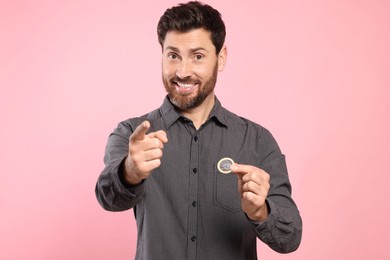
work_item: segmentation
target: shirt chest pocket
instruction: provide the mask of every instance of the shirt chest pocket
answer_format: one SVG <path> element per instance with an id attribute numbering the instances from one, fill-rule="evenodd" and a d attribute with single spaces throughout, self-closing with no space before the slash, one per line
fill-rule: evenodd
<path id="1" fill-rule="evenodd" d="M 228 174 L 223 174 L 219 172 L 215 165 L 213 172 L 214 176 L 214 204 L 220 207 L 232 212 L 236 212 L 241 211 L 241 197 L 238 191 L 238 180 L 236 175 L 232 173 Z"/>

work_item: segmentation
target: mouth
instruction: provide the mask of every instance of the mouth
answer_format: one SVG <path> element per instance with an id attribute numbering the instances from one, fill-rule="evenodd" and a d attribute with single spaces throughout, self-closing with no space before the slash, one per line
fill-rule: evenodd
<path id="1" fill-rule="evenodd" d="M 184 83 L 175 81 L 174 83 L 176 87 L 176 90 L 181 93 L 189 93 L 193 91 L 198 85 L 198 83 Z"/>

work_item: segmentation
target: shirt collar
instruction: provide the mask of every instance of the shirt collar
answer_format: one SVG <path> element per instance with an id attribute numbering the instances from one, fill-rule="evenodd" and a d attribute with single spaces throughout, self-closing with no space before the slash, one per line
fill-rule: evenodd
<path id="1" fill-rule="evenodd" d="M 182 116 L 175 108 L 174 106 L 170 101 L 168 97 L 169 96 L 166 96 L 161 107 L 160 108 L 160 112 L 162 116 L 166 129 L 167 129 Z"/>
<path id="2" fill-rule="evenodd" d="M 215 118 L 217 122 L 218 122 L 223 125 L 223 126 L 228 127 L 228 122 L 227 124 L 226 116 L 224 112 L 224 110 L 220 102 L 216 96 L 215 98 L 215 104 L 213 108 L 210 113 L 209 119 Z"/>
<path id="3" fill-rule="evenodd" d="M 166 96 L 161 107 L 160 108 L 160 112 L 163 118 L 166 129 L 167 129 L 180 118 L 184 116 L 175 108 L 175 107 L 171 102 L 168 97 L 169 96 Z M 215 96 L 215 103 L 213 108 L 210 113 L 210 115 L 208 120 L 214 119 L 221 124 L 226 127 L 228 126 L 225 114 L 224 115 L 224 110 L 219 100 Z"/>

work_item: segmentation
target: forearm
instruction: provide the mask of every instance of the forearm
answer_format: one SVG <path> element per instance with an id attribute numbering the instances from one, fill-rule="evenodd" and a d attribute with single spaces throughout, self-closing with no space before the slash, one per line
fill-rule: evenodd
<path id="1" fill-rule="evenodd" d="M 142 184 L 136 185 L 131 187 L 125 184 L 122 178 L 120 178 L 123 170 L 123 158 L 122 160 L 105 167 L 105 168 L 99 177 L 96 184 L 95 191 L 97 199 L 102 207 L 107 210 L 112 211 L 122 211 L 127 210 L 133 207 L 143 198 L 144 194 L 144 185 Z"/>
<path id="2" fill-rule="evenodd" d="M 287 198 L 279 197 L 272 198 L 272 197 L 267 200 L 270 211 L 266 220 L 256 225 L 255 230 L 258 238 L 268 245 L 272 249 L 280 253 L 287 253 L 295 251 L 299 247 L 302 234 L 302 221 L 298 210 L 294 203 Z"/>
<path id="3" fill-rule="evenodd" d="M 291 185 L 288 176 L 285 157 L 281 152 L 274 138 L 268 131 L 264 131 L 260 141 L 263 149 L 261 150 L 260 157 L 262 160 L 260 167 L 270 175 L 270 187 L 266 201 L 268 205 L 269 213 L 266 220 L 255 226 L 257 237 L 274 250 L 281 253 L 287 253 L 295 251 L 300 245 L 302 233 L 302 220 L 298 209 L 291 196 Z"/>

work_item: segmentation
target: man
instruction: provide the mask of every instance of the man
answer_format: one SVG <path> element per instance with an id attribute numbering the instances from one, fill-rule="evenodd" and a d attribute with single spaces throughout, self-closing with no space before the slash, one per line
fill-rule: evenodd
<path id="1" fill-rule="evenodd" d="M 224 69 L 227 53 L 225 45 L 225 26 L 218 11 L 207 5 L 197 2 L 190 2 L 166 10 L 158 24 L 158 38 L 162 48 L 162 73 L 163 83 L 168 94 L 160 108 L 143 116 L 122 121 L 110 136 L 106 147 L 105 162 L 106 166 L 96 184 L 96 195 L 103 208 L 112 211 L 121 211 L 133 208 L 137 223 L 138 237 L 136 259 L 257 259 L 256 236 L 276 251 L 286 253 L 297 249 L 301 241 L 302 224 L 299 212 L 291 196 L 291 189 L 286 168 L 285 159 L 272 135 L 264 128 L 244 118 L 239 117 L 223 108 L 214 93 L 218 72 Z"/>

